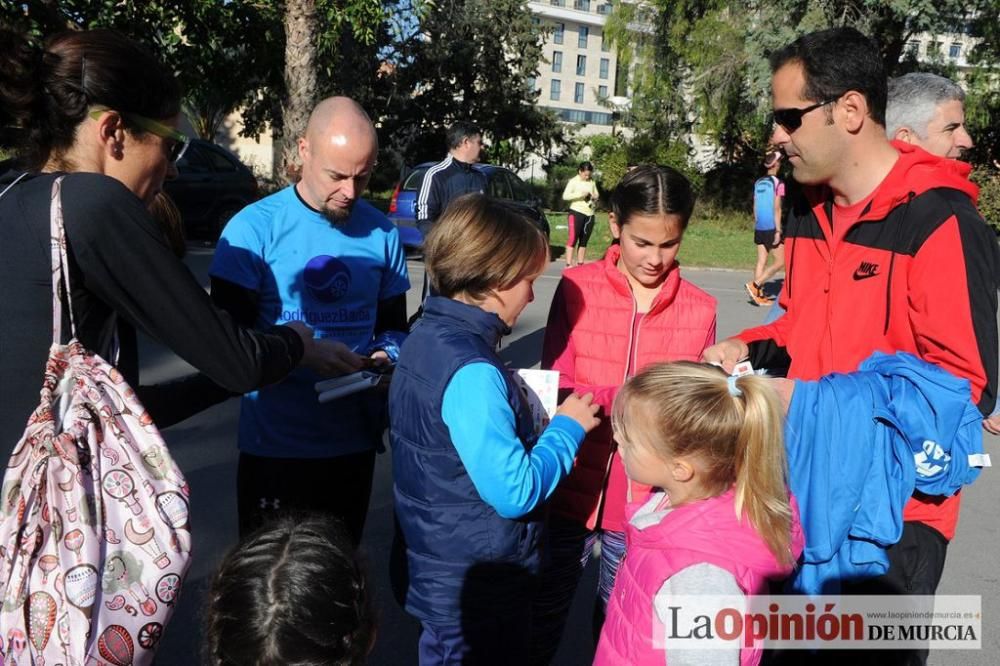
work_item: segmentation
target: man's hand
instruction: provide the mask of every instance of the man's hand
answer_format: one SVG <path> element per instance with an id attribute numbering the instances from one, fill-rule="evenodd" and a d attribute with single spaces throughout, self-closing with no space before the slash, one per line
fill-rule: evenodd
<path id="1" fill-rule="evenodd" d="M 334 377 L 350 374 L 361 370 L 364 365 L 364 357 L 355 353 L 344 344 L 338 341 L 326 339 L 313 339 L 312 349 L 307 349 L 306 353 L 303 358 L 303 365 L 326 377 Z"/>
<path id="2" fill-rule="evenodd" d="M 370 355 L 365 361 L 369 368 L 375 372 L 382 373 L 378 383 L 374 388 L 375 391 L 386 396 L 388 395 L 392 377 L 392 371 L 393 367 L 388 355 L 385 351 L 377 350 Z"/>
<path id="3" fill-rule="evenodd" d="M 988 417 L 983 420 L 983 427 L 992 434 L 996 435 L 1000 435 L 1000 414 L 995 414 Z"/>
<path id="4" fill-rule="evenodd" d="M 709 363 L 720 364 L 726 373 L 732 373 L 736 364 L 741 361 L 747 358 L 749 351 L 747 344 L 737 338 L 729 338 L 708 348 L 703 352 L 702 361 Z"/>

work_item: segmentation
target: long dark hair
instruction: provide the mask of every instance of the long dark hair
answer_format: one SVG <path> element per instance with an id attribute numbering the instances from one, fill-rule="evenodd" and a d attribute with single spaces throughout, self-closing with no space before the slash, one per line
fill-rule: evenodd
<path id="1" fill-rule="evenodd" d="M 248 537 L 226 557 L 211 586 L 207 611 L 205 653 L 210 666 L 292 666 L 322 664 L 333 666 L 352 666 L 364 663 L 374 635 L 374 622 L 366 580 L 346 534 L 337 522 L 329 517 L 316 515 L 298 519 L 287 517 L 271 521 Z"/>
<path id="2" fill-rule="evenodd" d="M 22 161 L 28 169 L 39 169 L 52 158 L 58 158 L 71 148 L 75 139 L 77 126 L 86 119 L 88 110 L 94 105 L 102 105 L 121 112 L 135 114 L 158 120 L 171 118 L 179 113 L 181 105 L 180 89 L 173 75 L 148 52 L 129 39 L 111 30 L 93 30 L 64 32 L 50 37 L 42 47 L 32 46 L 24 36 L 9 29 L 0 29 L 0 124 L 21 128 L 19 152 Z M 127 117 L 122 117 L 126 127 L 134 136 L 142 134 L 141 128 L 130 125 Z"/>

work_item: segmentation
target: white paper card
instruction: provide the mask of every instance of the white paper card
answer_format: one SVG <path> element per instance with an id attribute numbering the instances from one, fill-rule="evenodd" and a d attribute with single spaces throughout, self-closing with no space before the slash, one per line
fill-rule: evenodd
<path id="1" fill-rule="evenodd" d="M 559 372 L 552 370 L 518 369 L 513 375 L 515 379 L 521 386 L 527 396 L 535 425 L 536 432 L 540 433 L 554 416 L 558 407 Z"/>

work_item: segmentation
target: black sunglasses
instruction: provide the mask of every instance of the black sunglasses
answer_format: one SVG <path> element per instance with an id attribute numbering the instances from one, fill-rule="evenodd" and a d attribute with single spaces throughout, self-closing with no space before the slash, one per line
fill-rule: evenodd
<path id="1" fill-rule="evenodd" d="M 772 112 L 772 118 L 773 124 L 779 125 L 789 133 L 793 132 L 802 126 L 802 119 L 804 115 L 814 110 L 837 101 L 837 99 L 831 99 L 826 101 L 820 102 L 804 108 L 793 108 L 777 109 Z"/>

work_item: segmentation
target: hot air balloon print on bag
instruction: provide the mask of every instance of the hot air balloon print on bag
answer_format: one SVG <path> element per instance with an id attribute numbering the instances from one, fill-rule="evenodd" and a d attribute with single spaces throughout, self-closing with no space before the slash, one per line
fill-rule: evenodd
<path id="1" fill-rule="evenodd" d="M 28 600 L 28 638 L 34 647 L 37 654 L 34 663 L 38 666 L 44 666 L 44 660 L 41 656 L 47 644 L 56 620 L 56 604 L 51 595 L 43 591 L 31 593 Z"/>
<path id="2" fill-rule="evenodd" d="M 81 552 L 85 539 L 84 533 L 79 529 L 73 529 L 64 536 L 63 542 L 66 548 L 74 553 L 76 564 L 80 564 L 82 560 Z"/>
<path id="3" fill-rule="evenodd" d="M 174 531 L 171 537 L 171 546 L 176 552 L 187 553 L 191 551 L 191 538 L 188 528 L 188 517 L 189 513 L 187 500 L 179 493 L 174 491 L 167 491 L 156 496 L 156 503 L 160 516 Z"/>
<path id="4" fill-rule="evenodd" d="M 170 564 L 170 560 L 155 535 L 155 530 L 147 516 L 141 515 L 136 519 L 130 519 L 126 521 L 124 532 L 126 539 L 130 542 L 141 547 L 159 569 L 164 569 Z"/>
<path id="5" fill-rule="evenodd" d="M 43 574 L 42 586 L 47 585 L 49 576 L 58 566 L 58 557 L 51 554 L 41 555 L 38 561 L 38 566 Z"/>
<path id="6" fill-rule="evenodd" d="M 125 628 L 119 625 L 109 625 L 102 633 L 97 642 L 99 655 L 113 666 L 132 666 L 134 655 L 134 644 L 131 636 Z"/>
<path id="7" fill-rule="evenodd" d="M 66 574 L 64 581 L 66 597 L 70 604 L 83 612 L 89 618 L 96 596 L 99 580 L 99 576 L 95 567 L 89 564 L 83 564 L 72 568 Z"/>

